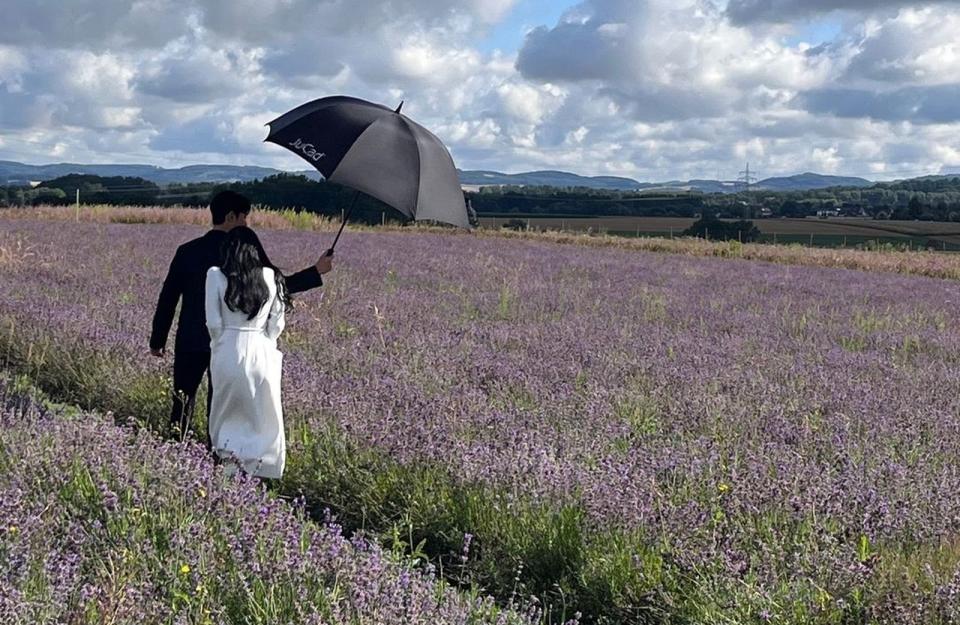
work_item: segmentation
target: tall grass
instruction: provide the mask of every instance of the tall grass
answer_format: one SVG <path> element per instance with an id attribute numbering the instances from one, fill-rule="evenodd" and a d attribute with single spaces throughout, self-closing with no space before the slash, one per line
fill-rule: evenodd
<path id="1" fill-rule="evenodd" d="M 487 596 L 460 594 L 437 580 L 427 569 L 358 537 L 349 542 L 327 515 L 319 525 L 305 517 L 301 499 L 290 502 L 268 495 L 257 480 L 240 476 L 225 478 L 200 445 L 157 441 L 147 430 L 115 425 L 90 412 L 68 412 L 0 373 L 0 621 L 5 624 L 70 623 L 75 625 L 181 623 L 204 625 L 232 623 L 355 625 L 360 623 L 533 625 L 539 618 L 539 608 L 518 600 L 510 611 L 498 610 Z"/>
<path id="2" fill-rule="evenodd" d="M 399 464 L 373 449 L 366 449 L 349 440 L 333 424 L 320 430 L 302 426 L 311 421 L 291 414 L 288 443 L 288 467 L 283 479 L 269 486 L 278 495 L 306 498 L 306 509 L 315 520 L 322 521 L 332 510 L 345 532 L 369 536 L 394 554 L 429 562 L 445 580 L 473 594 L 491 593 L 505 606 L 532 601 L 543 608 L 544 623 L 564 623 L 585 613 L 589 623 L 668 622 L 664 606 L 693 591 L 680 572 L 658 548 L 647 549 L 640 537 L 617 532 L 595 532 L 576 508 L 517 501 L 486 485 L 458 482 L 443 465 Z M 134 420 L 141 427 L 169 439 L 180 439 L 168 426 L 170 380 L 112 366 L 117 360 L 89 345 L 75 344 L 69 337 L 52 334 L 28 334 L 9 319 L 0 320 L 0 368 L 26 377 L 44 393 L 84 410 L 98 410 L 114 416 L 118 424 Z M 200 412 L 193 433 L 205 426 L 202 395 L 197 402 Z M 465 535 L 477 536 L 464 548 Z"/>
<path id="3" fill-rule="evenodd" d="M 652 237 L 636 238 L 611 235 L 552 230 L 540 231 L 518 231 L 506 229 L 478 229 L 472 232 L 474 236 L 549 242 L 558 244 L 654 252 L 702 257 L 736 258 L 776 263 L 898 273 L 960 280 L 960 254 L 921 250 L 912 251 L 892 246 L 882 246 L 866 249 L 828 249 L 807 247 L 797 244 L 783 245 L 760 243 L 721 242 L 685 237 L 670 238 Z M 81 208 L 79 221 L 104 223 L 209 225 L 209 214 L 206 209 L 163 207 L 132 207 L 105 205 L 85 205 Z M 341 220 L 290 209 L 266 209 L 254 211 L 250 220 L 253 226 L 278 230 L 332 231 L 339 227 Z M 23 208 L 0 208 L 0 219 L 41 219 L 72 222 L 77 217 L 73 207 L 39 206 Z M 349 229 L 361 231 L 375 230 L 395 232 L 411 232 L 411 227 L 394 225 L 370 226 L 350 223 Z M 437 226 L 417 225 L 413 230 L 419 233 L 428 232 L 465 235 L 463 232 Z"/>
<path id="4" fill-rule="evenodd" d="M 300 308 L 318 323 L 289 328 L 285 363 L 291 456 L 279 493 L 307 493 L 314 514 L 329 504 L 352 530 L 368 531 L 385 545 L 434 563 L 451 582 L 496 593 L 502 603 L 535 594 L 553 622 L 581 609 L 589 622 L 714 623 L 830 623 L 890 622 L 897 610 L 920 614 L 910 622 L 948 623 L 939 596 L 948 593 L 958 551 L 949 539 L 958 506 L 957 438 L 951 429 L 956 381 L 957 314 L 943 300 L 956 297 L 957 283 L 583 249 L 489 239 L 363 235 L 344 251 L 341 273 L 324 287 L 324 307 Z M 163 270 L 164 251 L 192 233 L 182 228 L 86 227 L 67 237 L 57 223 L 5 226 L 72 253 L 54 257 L 75 270 L 18 265 L 12 275 L 35 289 L 6 284 L 0 357 L 59 395 L 163 428 L 168 383 L 155 363 L 135 365 L 154 289 L 142 287 Z M 128 291 L 136 304 L 113 303 L 105 316 L 89 311 Z M 297 252 L 314 238 L 291 232 L 282 236 Z M 145 269 L 133 274 L 126 261 L 137 252 Z M 744 248 L 726 246 L 736 259 Z"/>
<path id="5" fill-rule="evenodd" d="M 886 621 L 865 619 L 870 605 L 901 593 L 900 600 L 940 601 L 941 588 L 930 580 L 949 574 L 960 562 L 960 545 L 948 551 L 935 549 L 925 556 L 860 541 L 861 566 L 877 567 L 876 576 L 886 582 L 826 589 L 813 578 L 793 578 L 789 586 L 766 588 L 749 578 L 731 577 L 724 564 L 704 566 L 699 555 L 685 554 L 662 536 L 648 536 L 642 532 L 599 528 L 587 520 L 578 506 L 534 502 L 482 484 L 459 481 L 445 466 L 431 463 L 396 463 L 377 449 L 366 448 L 346 438 L 330 418 L 327 428 L 303 427 L 318 420 L 292 414 L 289 420 L 289 462 L 284 479 L 269 486 L 276 495 L 305 498 L 306 511 L 315 521 L 323 522 L 332 510 L 345 532 L 374 540 L 396 556 L 419 562 L 471 596 L 492 594 L 504 608 L 530 602 L 542 608 L 543 623 L 563 623 L 576 618 L 582 622 L 611 625 L 618 623 L 765 623 L 770 603 L 782 602 L 792 615 L 776 622 L 838 624 Z M 56 333 L 27 335 L 8 319 L 0 321 L 0 361 L 2 368 L 22 374 L 49 395 L 86 409 L 105 411 L 120 423 L 132 416 L 141 427 L 174 439 L 167 426 L 169 380 L 119 366 L 116 358 Z M 773 509 L 758 511 L 749 530 L 784 538 L 783 550 L 801 550 L 820 531 L 816 519 L 785 518 Z M 715 516 L 706 531 L 723 533 L 744 520 L 725 517 L 722 485 L 715 495 Z M 945 614 L 950 604 L 931 603 L 933 614 Z M 929 615 L 916 622 L 940 623 Z M 286 615 L 280 598 L 274 609 Z M 191 514 L 186 507 L 177 514 Z"/>

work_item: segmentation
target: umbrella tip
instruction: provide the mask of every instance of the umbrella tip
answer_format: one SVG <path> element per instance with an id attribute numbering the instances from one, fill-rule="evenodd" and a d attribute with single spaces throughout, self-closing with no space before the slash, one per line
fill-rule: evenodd
<path id="1" fill-rule="evenodd" d="M 404 101 L 401 101 L 401 102 L 396 109 L 395 112 L 399 114 L 401 111 Z"/>

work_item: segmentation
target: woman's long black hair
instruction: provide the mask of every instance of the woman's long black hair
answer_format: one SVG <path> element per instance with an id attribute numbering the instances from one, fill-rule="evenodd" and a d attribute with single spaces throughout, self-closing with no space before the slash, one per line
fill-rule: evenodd
<path id="1" fill-rule="evenodd" d="M 227 278 L 228 284 L 224 299 L 229 309 L 235 312 L 245 312 L 248 316 L 248 320 L 253 319 L 268 300 L 269 294 L 268 287 L 263 277 L 262 267 L 273 268 L 278 295 L 287 311 L 292 307 L 292 301 L 286 287 L 285 279 L 282 273 L 269 259 L 259 239 L 253 230 L 245 226 L 238 226 L 231 229 L 221 251 L 221 270 Z"/>

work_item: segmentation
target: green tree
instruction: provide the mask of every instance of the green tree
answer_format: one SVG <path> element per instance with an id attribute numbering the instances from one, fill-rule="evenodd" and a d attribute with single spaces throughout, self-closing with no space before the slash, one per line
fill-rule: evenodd
<path id="1" fill-rule="evenodd" d="M 738 240 L 742 242 L 751 242 L 757 240 L 761 233 L 752 221 L 745 220 L 731 221 L 721 221 L 706 213 L 702 218 L 693 224 L 683 232 L 683 236 L 691 236 L 716 240 Z"/>
<path id="2" fill-rule="evenodd" d="M 159 186 L 154 183 L 138 177 L 105 177 L 82 174 L 71 174 L 42 182 L 37 189 L 59 189 L 63 194 L 62 203 L 68 203 L 79 188 L 81 202 L 92 204 L 138 205 L 155 205 L 160 192 Z"/>
<path id="3" fill-rule="evenodd" d="M 917 195 L 913 195 L 910 199 L 907 206 L 907 214 L 910 219 L 919 219 L 923 212 L 923 205 L 920 199 Z"/>

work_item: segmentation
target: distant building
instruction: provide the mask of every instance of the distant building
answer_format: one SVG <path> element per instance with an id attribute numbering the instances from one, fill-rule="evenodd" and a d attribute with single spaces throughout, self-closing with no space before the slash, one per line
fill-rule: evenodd
<path id="1" fill-rule="evenodd" d="M 816 215 L 820 218 L 838 217 L 840 215 L 840 211 L 836 209 L 822 209 L 817 211 Z"/>

